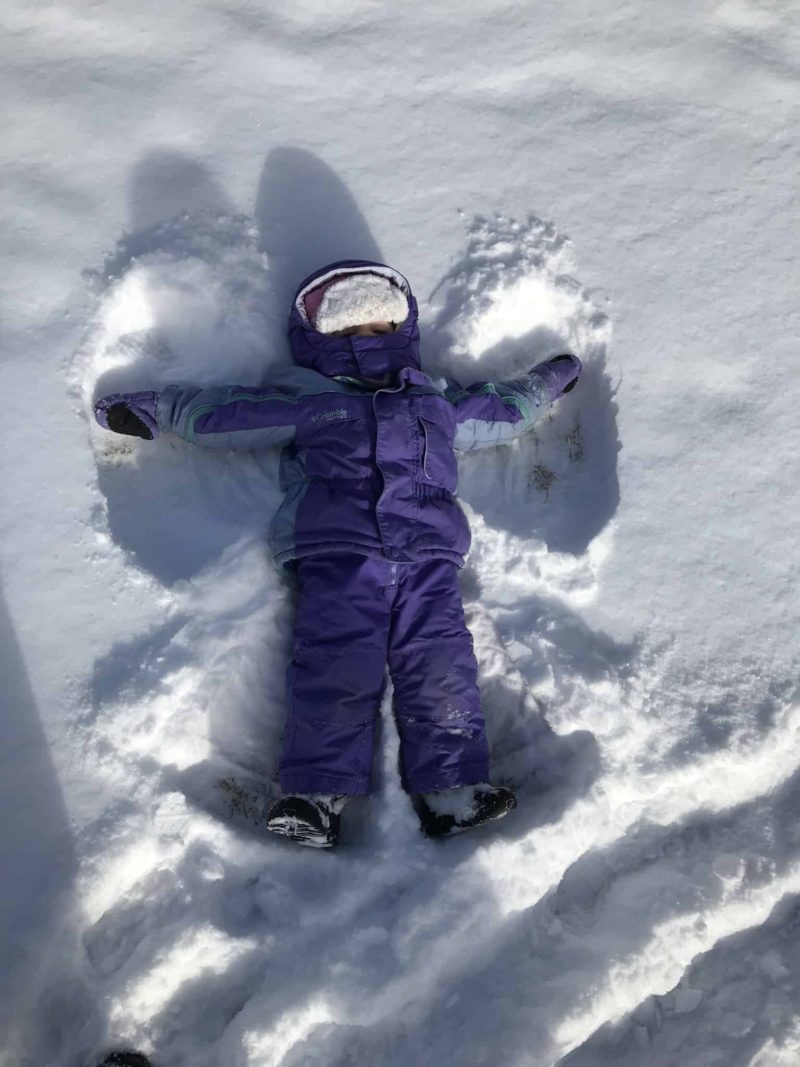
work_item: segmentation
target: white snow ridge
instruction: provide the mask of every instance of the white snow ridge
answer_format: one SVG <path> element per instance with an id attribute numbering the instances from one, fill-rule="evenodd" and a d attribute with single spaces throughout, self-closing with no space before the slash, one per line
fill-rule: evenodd
<path id="1" fill-rule="evenodd" d="M 797 321 L 799 26 L 792 4 L 734 0 L 708 5 L 581 5 L 482 4 L 397 6 L 372 2 L 93 4 L 59 0 L 6 6 L 0 43 L 8 133 L 3 142 L 3 514 L 0 532 L 0 752 L 0 1064 L 4 1067 L 96 1067 L 111 1049 L 139 1049 L 163 1067 L 796 1067 L 800 1062 L 800 655 Z M 582 357 L 582 380 L 521 440 L 459 457 L 459 495 L 474 535 L 461 583 L 480 668 L 495 782 L 514 786 L 520 803 L 502 822 L 442 842 L 425 839 L 397 777 L 398 748 L 387 690 L 373 793 L 348 805 L 337 850 L 304 850 L 264 831 L 264 815 L 276 793 L 294 593 L 269 560 L 264 533 L 280 499 L 277 453 L 217 454 L 164 434 L 153 442 L 111 435 L 94 424 L 91 402 L 105 391 L 159 389 L 169 382 L 265 384 L 288 356 L 289 295 L 310 270 L 349 256 L 387 261 L 408 277 L 419 300 L 424 367 L 437 382 L 510 379 L 560 351 Z"/>

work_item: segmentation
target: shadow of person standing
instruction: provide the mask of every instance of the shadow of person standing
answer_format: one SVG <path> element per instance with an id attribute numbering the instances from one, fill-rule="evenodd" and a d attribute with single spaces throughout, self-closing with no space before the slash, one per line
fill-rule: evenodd
<path id="1" fill-rule="evenodd" d="M 231 203 L 209 171 L 203 164 L 183 153 L 173 149 L 160 148 L 148 152 L 138 161 L 131 174 L 129 184 L 129 211 L 132 233 L 143 235 L 166 222 L 187 213 L 209 212 L 230 215 L 235 213 Z"/>
<path id="2" fill-rule="evenodd" d="M 128 325 L 127 332 L 115 338 L 109 352 L 94 353 L 92 358 L 105 369 L 94 385 L 95 395 L 144 388 L 158 388 L 172 381 L 208 381 L 225 376 L 225 358 L 234 363 L 236 345 L 242 346 L 243 326 L 237 334 L 235 325 L 256 301 L 259 280 L 241 248 L 248 226 L 204 165 L 177 151 L 159 148 L 144 155 L 133 168 L 129 182 L 130 229 L 104 266 L 103 275 L 110 283 L 104 317 L 121 308 Z M 259 499 L 249 489 L 257 473 L 239 463 L 239 479 L 220 478 L 228 460 L 219 456 L 199 456 L 186 449 L 167 464 L 157 449 L 138 449 L 134 465 L 103 456 L 98 464 L 98 482 L 106 501 L 110 534 L 143 568 L 167 586 L 195 575 L 242 535 L 242 515 L 251 516 L 253 528 L 267 525 L 269 506 L 259 510 Z M 186 528 L 195 531 L 191 539 L 184 536 Z"/>
<path id="3" fill-rule="evenodd" d="M 4 869 L 0 881 L 0 921 L 3 965 L 0 969 L 0 1042 L 11 1064 L 17 1054 L 25 1062 L 50 1062 L 51 1055 L 68 1042 L 74 1031 L 84 1025 L 91 1010 L 82 986 L 58 961 L 69 956 L 75 936 L 70 917 L 77 866 L 73 838 L 59 783 L 13 624 L 4 597 L 0 593 L 0 675 L 3 679 L 2 720 L 3 745 L 0 760 L 0 853 Z M 69 944 L 63 955 L 57 948 Z"/>
<path id="4" fill-rule="evenodd" d="M 261 248 L 268 256 L 271 271 L 276 281 L 270 292 L 275 304 L 275 321 L 287 319 L 294 291 L 304 277 L 324 264 L 350 258 L 383 262 L 382 254 L 366 220 L 353 195 L 331 168 L 311 152 L 294 147 L 284 146 L 272 150 L 265 159 L 256 200 L 255 215 L 259 227 Z"/>

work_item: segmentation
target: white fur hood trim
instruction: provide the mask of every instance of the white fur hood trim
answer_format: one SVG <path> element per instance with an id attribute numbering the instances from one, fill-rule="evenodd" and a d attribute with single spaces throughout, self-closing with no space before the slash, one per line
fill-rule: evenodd
<path id="1" fill-rule="evenodd" d="M 316 315 L 314 325 L 320 332 L 329 334 L 339 330 L 373 322 L 383 321 L 401 323 L 407 318 L 409 310 L 407 298 L 403 292 L 387 278 L 370 273 L 354 273 L 329 286 L 323 297 Z"/>

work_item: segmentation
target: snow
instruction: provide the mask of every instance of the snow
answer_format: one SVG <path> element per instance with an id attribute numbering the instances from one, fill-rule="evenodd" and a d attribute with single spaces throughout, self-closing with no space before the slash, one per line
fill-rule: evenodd
<path id="1" fill-rule="evenodd" d="M 700 4 L 506 3 L 398 7 L 373 0 L 165 4 L 37 0 L 2 13 L 4 328 L 0 643 L 2 674 L 0 1062 L 6 1067 L 92 1067 L 110 1047 L 140 1047 L 161 1067 L 495 1063 L 571 1067 L 788 1067 L 800 1061 L 798 583 L 797 189 L 800 38 L 795 4 L 739 0 Z M 522 442 L 461 458 L 459 490 L 475 539 L 461 585 L 478 655 L 496 780 L 515 785 L 520 805 L 501 824 L 444 842 L 425 841 L 398 782 L 389 692 L 373 795 L 346 808 L 342 848 L 331 854 L 294 848 L 263 831 L 280 741 L 293 596 L 269 561 L 262 534 L 279 499 L 276 455 L 209 454 L 170 437 L 147 443 L 105 434 L 89 418 L 95 392 L 180 382 L 261 384 L 288 357 L 284 329 L 291 291 L 310 269 L 349 255 L 385 260 L 408 276 L 420 303 L 427 370 L 464 381 L 512 374 L 557 351 L 576 350 L 587 364 L 581 384 Z"/>

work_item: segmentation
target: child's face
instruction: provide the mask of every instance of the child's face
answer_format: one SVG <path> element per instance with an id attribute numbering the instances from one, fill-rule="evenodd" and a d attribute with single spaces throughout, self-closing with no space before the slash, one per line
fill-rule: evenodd
<path id="1" fill-rule="evenodd" d="M 352 336 L 370 337 L 384 335 L 395 331 L 396 327 L 395 323 L 383 321 L 377 321 L 350 327 L 333 332 L 331 336 L 337 337 Z"/>

